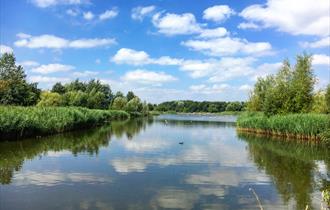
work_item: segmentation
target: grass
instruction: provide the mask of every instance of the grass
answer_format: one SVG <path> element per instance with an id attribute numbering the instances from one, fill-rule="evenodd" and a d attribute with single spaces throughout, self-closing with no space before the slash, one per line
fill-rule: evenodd
<path id="1" fill-rule="evenodd" d="M 257 133 L 269 135 L 281 136 L 291 138 L 304 139 L 317 140 L 321 140 L 326 142 L 330 142 L 329 136 L 330 124 L 330 116 L 325 114 L 298 114 L 276 115 L 268 117 L 261 113 L 246 113 L 241 115 L 240 115 L 237 121 L 237 126 L 239 130 L 244 131 Z"/>
<path id="2" fill-rule="evenodd" d="M 0 106 L 0 140 L 12 139 L 12 138 L 16 139 L 31 136 L 39 136 L 46 135 L 84 128 L 93 127 L 112 120 L 129 119 L 129 114 L 123 111 L 96 110 L 78 107 L 30 107 L 8 106 Z"/>

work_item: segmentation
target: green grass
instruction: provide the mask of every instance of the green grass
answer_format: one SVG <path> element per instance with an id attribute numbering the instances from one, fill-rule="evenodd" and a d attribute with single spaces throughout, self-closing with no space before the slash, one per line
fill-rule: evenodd
<path id="1" fill-rule="evenodd" d="M 0 106 L 0 140 L 4 140 L 12 138 L 20 138 L 30 136 L 39 136 L 63 132 L 78 129 L 91 127 L 99 125 L 108 121 L 115 120 L 125 119 L 129 118 L 129 114 L 123 111 L 119 111 L 97 110 L 78 107 L 30 107 L 8 106 Z"/>
<path id="2" fill-rule="evenodd" d="M 283 136 L 304 139 L 320 139 L 324 141 L 329 141 L 328 137 L 325 134 L 329 133 L 330 125 L 330 116 L 325 114 L 298 114 L 276 115 L 269 117 L 266 116 L 262 113 L 246 113 L 239 116 L 237 123 L 238 128 L 243 130 L 266 134 Z"/>

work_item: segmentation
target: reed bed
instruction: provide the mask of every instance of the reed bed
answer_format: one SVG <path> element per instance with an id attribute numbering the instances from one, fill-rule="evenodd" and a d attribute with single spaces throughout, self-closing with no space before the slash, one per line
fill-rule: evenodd
<path id="1" fill-rule="evenodd" d="M 61 133 L 66 131 L 96 126 L 109 121 L 114 120 L 126 119 L 129 118 L 129 114 L 123 111 L 96 110 L 78 107 L 30 107 L 8 106 L 0 106 L 0 140 L 13 139 L 31 136 L 39 136 L 57 133 Z"/>
<path id="2" fill-rule="evenodd" d="M 242 131 L 268 135 L 278 136 L 290 138 L 327 141 L 328 143 L 330 140 L 328 134 L 330 130 L 330 115 L 322 114 L 314 114 L 310 113 L 304 114 L 296 114 L 276 115 L 268 117 L 261 113 L 245 113 L 238 118 L 237 123 L 238 130 Z"/>

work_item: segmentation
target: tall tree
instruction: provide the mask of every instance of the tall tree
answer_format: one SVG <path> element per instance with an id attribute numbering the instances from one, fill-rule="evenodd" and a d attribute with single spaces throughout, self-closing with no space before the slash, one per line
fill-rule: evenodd
<path id="1" fill-rule="evenodd" d="M 0 104 L 22 105 L 24 106 L 31 105 L 35 105 L 39 98 L 41 92 L 37 87 L 37 83 L 29 83 L 25 80 L 27 79 L 22 66 L 16 66 L 15 62 L 16 62 L 15 56 L 12 54 L 4 53 L 0 59 Z"/>
<path id="2" fill-rule="evenodd" d="M 327 113 L 330 114 L 330 85 L 329 83 L 326 89 L 325 97 L 327 109 Z"/>
<path id="3" fill-rule="evenodd" d="M 128 102 L 135 97 L 135 95 L 132 91 L 128 91 L 127 95 L 126 96 Z"/>
<path id="4" fill-rule="evenodd" d="M 58 82 L 54 84 L 52 88 L 51 92 L 62 94 L 64 94 L 66 91 L 65 87 L 59 82 Z"/>

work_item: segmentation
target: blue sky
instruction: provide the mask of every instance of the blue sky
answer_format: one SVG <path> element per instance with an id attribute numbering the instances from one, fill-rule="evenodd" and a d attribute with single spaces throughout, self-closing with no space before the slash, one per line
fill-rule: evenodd
<path id="1" fill-rule="evenodd" d="M 143 99 L 155 103 L 173 99 L 214 100 L 246 100 L 257 78 L 277 71 L 282 61 L 287 58 L 294 62 L 295 55 L 304 52 L 313 54 L 313 67 L 318 80 L 316 87 L 322 90 L 330 81 L 330 0 L 318 0 L 317 4 L 312 0 L 212 0 L 136 0 L 132 1 L 114 0 L 18 0 L 12 1 L 6 0 L 0 2 L 0 46 L 1 53 L 14 51 L 19 64 L 23 65 L 29 81 L 39 83 L 39 88 L 48 89 L 57 81 L 65 83 L 78 78 L 84 81 L 95 78 L 109 84 L 114 92 L 132 90 Z"/>

